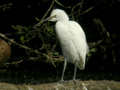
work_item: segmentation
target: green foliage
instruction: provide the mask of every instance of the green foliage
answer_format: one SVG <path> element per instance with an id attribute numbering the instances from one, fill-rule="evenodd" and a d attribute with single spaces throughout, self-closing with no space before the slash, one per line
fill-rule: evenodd
<path id="1" fill-rule="evenodd" d="M 11 8 L 13 4 L 12 3 L 8 3 L 6 4 L 0 5 L 0 13 L 1 11 L 5 12 L 5 11 L 10 9 Z"/>
<path id="2" fill-rule="evenodd" d="M 54 56 L 59 56 L 59 53 L 58 52 L 54 52 L 53 55 Z"/>
<path id="3" fill-rule="evenodd" d="M 117 58 L 119 57 L 119 53 L 120 53 L 118 49 L 119 43 L 119 34 L 116 32 L 119 32 L 119 28 L 118 30 L 114 28 L 113 24 L 114 24 L 112 21 L 110 25 L 110 23 L 113 19 L 116 20 L 114 15 L 116 15 L 115 10 L 115 9 L 114 9 L 114 13 L 111 12 L 113 12 L 112 8 L 115 8 L 114 6 L 116 1 L 114 0 L 109 0 L 97 1 L 99 2 L 93 1 L 92 3 L 89 1 L 82 0 L 80 1 L 78 0 L 74 2 L 70 0 L 68 6 L 67 5 L 68 2 L 66 1 L 60 3 L 59 0 L 55 1 L 55 2 L 52 7 L 52 8 L 54 8 L 56 5 L 60 6 L 67 12 L 70 17 L 70 19 L 74 20 L 81 24 L 86 34 L 88 43 L 92 43 L 93 44 L 89 45 L 90 49 L 88 56 L 91 57 L 95 64 L 99 61 L 108 63 L 109 62 L 113 62 L 118 63 L 119 61 Z M 48 16 L 48 14 L 52 9 L 49 10 L 50 6 L 46 7 L 46 3 L 42 4 L 45 6 L 44 9 L 42 5 L 40 0 L 38 1 L 33 1 L 29 2 L 25 1 L 26 3 L 23 3 L 24 1 L 13 2 L 14 1 L 7 1 L 10 3 L 4 3 L 0 5 L 0 15 L 2 20 L 0 20 L 3 25 L 3 20 L 5 22 L 3 26 L 6 33 L 10 31 L 8 30 L 12 28 L 13 32 L 10 32 L 10 34 L 15 41 L 21 44 L 33 48 L 31 49 L 36 49 L 43 54 L 38 55 L 32 54 L 28 51 L 22 53 L 27 53 L 28 57 L 34 56 L 37 57 L 42 57 L 39 55 L 41 55 L 45 54 L 48 59 L 53 60 L 54 60 L 55 56 L 60 56 L 60 44 L 58 47 L 58 41 L 56 35 L 55 36 L 54 24 L 53 24 L 49 22 L 43 23 L 39 26 L 36 28 L 34 28 L 34 22 L 36 19 L 36 22 L 40 22 L 42 20 L 36 17 L 40 16 L 38 17 L 45 17 L 41 19 L 43 19 Z M 14 20 L 14 14 L 16 18 L 20 17 L 21 17 L 23 22 L 22 24 L 18 24 L 22 21 L 18 20 L 12 21 L 13 18 Z M 109 18 L 106 16 L 110 15 L 114 18 Z M 27 21 L 27 26 L 25 23 L 24 25 L 24 20 Z M 31 8 L 27 8 L 28 6 L 26 5 L 30 5 Z M 27 19 L 26 20 L 26 16 L 31 17 Z M 17 51 L 15 48 L 15 57 L 16 55 L 16 51 Z M 48 5 L 52 2 L 50 0 L 47 1 L 50 1 Z M 18 5 L 18 3 L 22 3 L 21 5 Z M 37 8 L 34 9 L 35 4 Z M 48 9 L 49 12 L 45 13 Z M 35 17 L 34 21 L 33 19 L 31 18 L 34 18 Z M 12 47 L 16 48 L 17 46 Z M 21 14 L 23 15 L 22 18 Z M 120 11 L 118 10 L 116 10 L 116 11 Z M 46 11 L 44 12 L 41 11 Z M 19 12 L 18 14 L 16 13 Z"/>
<path id="4" fill-rule="evenodd" d="M 96 53 L 97 52 L 97 48 L 91 48 L 87 56 L 89 57 L 92 56 L 92 53 Z"/>
<path id="5" fill-rule="evenodd" d="M 16 31 L 16 35 L 20 36 L 19 37 L 20 42 L 23 44 L 28 42 L 34 37 L 34 33 L 32 36 L 31 34 L 33 33 L 30 33 L 31 27 L 31 26 L 26 27 L 28 26 L 17 25 L 13 25 L 10 27 L 14 28 L 12 29 Z"/>

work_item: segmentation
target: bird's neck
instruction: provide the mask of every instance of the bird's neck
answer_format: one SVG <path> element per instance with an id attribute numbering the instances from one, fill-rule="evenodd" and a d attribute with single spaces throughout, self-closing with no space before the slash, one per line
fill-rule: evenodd
<path id="1" fill-rule="evenodd" d="M 63 22 L 64 23 L 69 22 L 69 19 L 60 19 L 62 20 L 58 20 L 58 22 Z"/>
<path id="2" fill-rule="evenodd" d="M 65 14 L 63 15 L 61 15 L 58 19 L 58 21 L 66 22 L 69 21 L 69 17 Z"/>

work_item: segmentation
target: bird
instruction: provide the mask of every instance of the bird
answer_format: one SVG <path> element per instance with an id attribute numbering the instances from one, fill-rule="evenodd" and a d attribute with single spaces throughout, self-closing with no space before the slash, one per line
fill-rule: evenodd
<path id="1" fill-rule="evenodd" d="M 55 22 L 55 28 L 56 34 L 60 43 L 61 49 L 62 49 L 62 53 L 64 57 L 64 64 L 62 73 L 61 77 L 61 81 L 64 81 L 64 75 L 67 65 L 68 62 L 74 64 L 74 71 L 73 80 L 76 80 L 76 76 L 77 68 L 81 70 L 84 70 L 85 69 L 85 65 L 86 57 L 89 51 L 89 47 L 87 42 L 85 33 L 80 24 L 75 21 L 69 19 L 69 17 L 65 11 L 61 9 L 53 9 L 49 17 L 44 20 L 47 21 Z"/>

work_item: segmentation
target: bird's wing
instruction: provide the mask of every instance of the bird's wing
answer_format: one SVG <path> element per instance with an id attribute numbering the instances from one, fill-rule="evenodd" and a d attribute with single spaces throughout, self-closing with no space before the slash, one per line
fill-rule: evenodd
<path id="1" fill-rule="evenodd" d="M 70 21 L 70 30 L 73 34 L 73 39 L 75 40 L 73 40 L 77 47 L 81 50 L 85 49 L 87 54 L 89 50 L 89 48 L 87 44 L 86 36 L 82 28 L 78 23 L 74 21 Z M 79 45 L 78 46 L 78 44 L 79 44 Z"/>
<path id="2" fill-rule="evenodd" d="M 78 23 L 74 21 L 70 21 L 70 25 L 72 29 L 70 30 L 73 30 L 80 35 L 80 37 L 86 40 L 86 37 L 84 32 L 82 28 Z"/>
<path id="3" fill-rule="evenodd" d="M 75 60 L 73 59 L 75 55 L 77 55 L 75 48 L 73 44 L 72 39 L 72 37 L 73 39 L 72 34 L 69 29 L 68 25 L 69 23 L 58 21 L 60 22 L 57 22 L 55 26 L 56 30 L 56 33 L 61 45 L 63 54 L 67 61 L 72 62 L 74 62 L 71 60 Z"/>
<path id="4" fill-rule="evenodd" d="M 78 62 L 75 64 L 79 67 L 77 68 L 84 69 L 85 68 L 85 64 L 86 54 L 87 54 L 89 50 L 88 45 L 87 43 L 85 34 L 83 30 L 80 25 L 76 22 L 74 21 L 70 21 L 70 26 L 69 24 L 70 28 L 69 26 L 70 29 L 69 30 L 72 34 L 71 33 L 72 41 L 73 42 L 75 49 L 76 47 L 76 51 L 79 57 L 77 60 Z"/>
<path id="5" fill-rule="evenodd" d="M 68 22 L 57 22 L 56 25 L 56 32 L 61 44 L 64 56 L 66 56 L 64 57 L 68 59 L 66 60 L 71 60 L 72 62 L 79 61 L 80 65 L 83 65 L 85 63 L 85 59 L 88 47 L 87 44 L 85 34 L 81 27 L 76 22 L 70 21 Z M 79 65 L 78 66 L 79 68 Z"/>

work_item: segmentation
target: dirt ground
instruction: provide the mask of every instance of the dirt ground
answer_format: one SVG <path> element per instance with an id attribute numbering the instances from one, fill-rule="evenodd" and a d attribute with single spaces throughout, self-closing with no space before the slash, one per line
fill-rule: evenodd
<path id="1" fill-rule="evenodd" d="M 35 84 L 21 84 L 23 85 L 19 84 L 4 83 L 0 83 L 0 90 L 120 90 L 120 82 L 112 81 L 102 80 L 96 81 L 90 80 L 86 81 L 82 81 L 78 80 L 74 81 L 70 80 L 72 81 L 59 82 L 49 83 L 39 84 L 33 85 Z"/>

